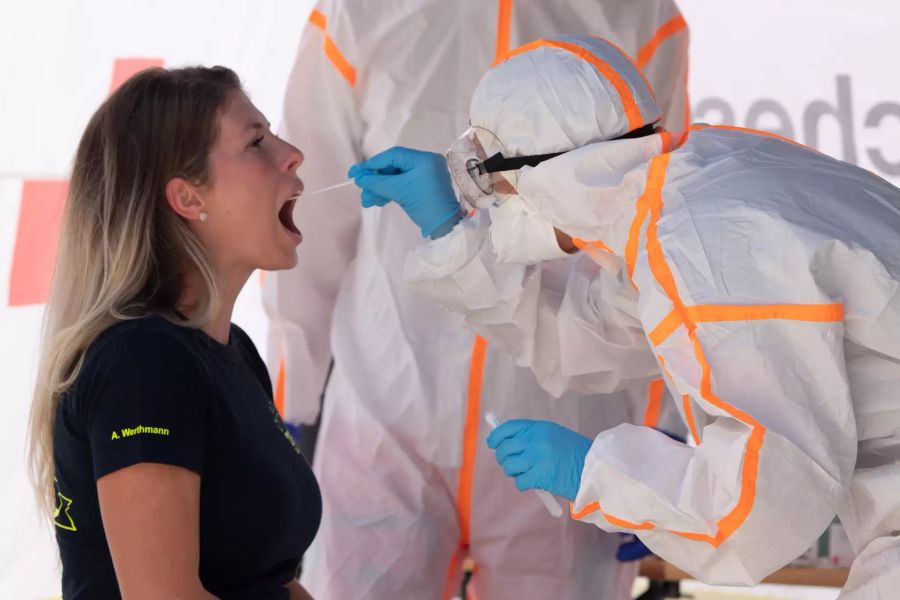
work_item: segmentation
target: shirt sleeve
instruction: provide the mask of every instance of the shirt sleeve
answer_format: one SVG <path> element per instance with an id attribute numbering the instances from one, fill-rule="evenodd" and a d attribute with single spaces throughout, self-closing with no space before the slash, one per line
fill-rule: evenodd
<path id="1" fill-rule="evenodd" d="M 202 472 L 206 434 L 208 398 L 209 394 L 203 369 L 196 355 L 189 351 L 178 339 L 160 332 L 130 331 L 118 335 L 99 349 L 86 365 L 81 377 L 85 384 L 80 393 L 83 402 L 85 427 L 92 454 L 95 479 L 120 469 L 143 462 L 167 464 L 186 468 L 198 473 Z"/>
<path id="2" fill-rule="evenodd" d="M 560 292 L 548 284 L 542 265 L 500 264 L 489 242 L 488 223 L 480 211 L 478 215 L 464 219 L 445 237 L 427 242 L 409 254 L 404 269 L 405 280 L 416 290 L 463 317 L 468 325 L 494 345 L 512 355 L 517 365 L 531 369 L 540 385 L 551 395 L 559 396 L 568 391 L 582 394 L 607 393 L 647 383 L 659 374 L 658 367 L 640 323 L 631 313 L 636 312 L 635 299 L 619 295 L 623 287 L 591 261 L 581 257 L 574 260 L 564 291 Z"/>
<path id="3" fill-rule="evenodd" d="M 572 516 L 610 531 L 632 531 L 655 553 L 706 583 L 721 585 L 753 585 L 809 548 L 834 517 L 851 481 L 857 450 L 855 419 L 844 365 L 842 320 L 811 315 L 807 321 L 774 318 L 745 321 L 708 321 L 681 328 L 656 345 L 669 388 L 676 392 L 695 447 L 678 443 L 649 428 L 622 425 L 597 435 L 586 459 Z"/>

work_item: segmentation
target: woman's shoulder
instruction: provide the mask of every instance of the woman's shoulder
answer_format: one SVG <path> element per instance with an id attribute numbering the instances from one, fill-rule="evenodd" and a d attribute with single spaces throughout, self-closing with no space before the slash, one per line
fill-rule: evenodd
<path id="1" fill-rule="evenodd" d="M 159 316 L 148 316 L 119 322 L 109 327 L 96 337 L 88 347 L 72 387 L 66 391 L 61 406 L 85 414 L 96 398 L 109 394 L 136 397 L 160 386 L 167 385 L 197 392 L 204 398 L 208 378 L 205 367 L 193 341 L 193 330 L 171 322 Z"/>
<path id="2" fill-rule="evenodd" d="M 121 321 L 109 327 L 98 336 L 89 347 L 85 359 L 85 363 L 107 359 L 117 360 L 145 356 L 150 358 L 163 355 L 170 356 L 175 355 L 184 356 L 194 353 L 192 342 L 193 333 L 191 329 L 174 323 L 160 316 L 149 316 Z"/>
<path id="3" fill-rule="evenodd" d="M 109 327 L 96 337 L 86 350 L 77 382 L 86 383 L 104 381 L 110 378 L 129 378 L 146 381 L 154 377 L 176 375 L 201 381 L 206 370 L 201 350 L 197 344 L 195 330 L 169 321 L 159 316 L 148 316 L 119 322 Z"/>

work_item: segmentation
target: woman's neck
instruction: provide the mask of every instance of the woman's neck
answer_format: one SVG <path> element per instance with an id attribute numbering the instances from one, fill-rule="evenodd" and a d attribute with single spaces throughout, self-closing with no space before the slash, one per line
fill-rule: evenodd
<path id="1" fill-rule="evenodd" d="M 236 296 L 229 299 L 222 298 L 222 304 L 219 311 L 215 315 L 202 329 L 208 335 L 223 345 L 227 345 L 230 337 L 231 319 Z"/>
<path id="2" fill-rule="evenodd" d="M 202 328 L 205 333 L 223 345 L 228 344 L 229 340 L 233 310 L 237 297 L 251 273 L 233 272 L 225 274 L 220 282 L 219 297 L 219 304 L 216 312 L 212 317 Z M 185 287 L 178 304 L 180 309 L 189 316 L 193 316 L 192 307 L 196 306 L 196 299 L 198 295 L 199 283 L 199 276 L 192 274 L 185 278 Z"/>

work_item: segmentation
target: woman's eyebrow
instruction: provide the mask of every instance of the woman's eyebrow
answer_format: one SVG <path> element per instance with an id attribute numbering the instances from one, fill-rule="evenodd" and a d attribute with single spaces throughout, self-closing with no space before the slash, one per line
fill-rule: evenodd
<path id="1" fill-rule="evenodd" d="M 255 129 L 267 130 L 270 128 L 271 124 L 267 122 L 263 123 L 264 122 L 254 121 L 246 126 L 244 130 Z"/>

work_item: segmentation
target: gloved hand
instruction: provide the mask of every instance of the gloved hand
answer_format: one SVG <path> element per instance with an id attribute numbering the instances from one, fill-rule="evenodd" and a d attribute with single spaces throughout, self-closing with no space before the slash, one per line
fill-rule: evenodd
<path id="1" fill-rule="evenodd" d="M 503 468 L 506 475 L 515 478 L 517 488 L 521 491 L 537 488 L 545 490 L 573 501 L 577 494 L 586 455 L 592 444 L 592 440 L 576 432 L 549 421 L 511 420 L 503 423 L 491 432 L 487 439 L 488 446 L 496 451 L 496 459 Z"/>
<path id="2" fill-rule="evenodd" d="M 393 147 L 351 167 L 348 174 L 362 190 L 362 207 L 383 206 L 392 200 L 398 203 L 421 230 L 423 237 L 429 237 L 439 230 L 443 234 L 448 232 L 462 217 L 460 206 L 453 189 L 444 157 L 438 154 L 399 147 Z"/>
<path id="3" fill-rule="evenodd" d="M 638 537 L 632 534 L 627 534 L 623 533 L 619 535 L 626 539 L 620 545 L 617 550 L 616 559 L 621 562 L 628 562 L 638 560 L 654 554 Z"/>

